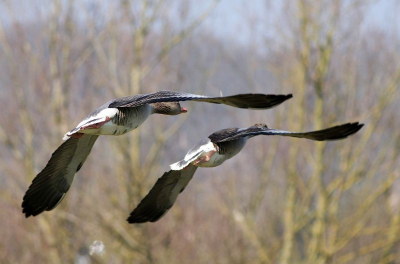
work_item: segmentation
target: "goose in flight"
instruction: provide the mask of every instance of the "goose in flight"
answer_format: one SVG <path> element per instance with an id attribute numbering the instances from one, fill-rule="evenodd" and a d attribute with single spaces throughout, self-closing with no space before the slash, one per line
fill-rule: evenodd
<path id="1" fill-rule="evenodd" d="M 61 202 L 72 183 L 75 173 L 81 169 L 99 135 L 122 135 L 136 128 L 141 124 L 152 114 L 176 115 L 187 112 L 186 108 L 180 106 L 179 101 L 194 101 L 228 105 L 239 108 L 258 109 L 267 109 L 276 106 L 293 96 L 291 95 L 241 94 L 229 96 L 214 97 L 169 91 L 162 91 L 150 94 L 142 94 L 111 100 L 91 113 L 79 123 L 77 127 L 68 132 L 63 136 L 65 141 L 53 154 L 45 167 L 33 180 L 23 199 L 22 206 L 25 217 L 35 216 L 43 212 L 52 210 Z"/>
<path id="2" fill-rule="evenodd" d="M 364 124 L 354 123 L 349 123 L 321 130 L 308 132 L 301 132 L 299 133 L 273 129 L 268 128 L 265 124 L 256 124 L 247 128 L 231 128 L 220 130 L 212 134 L 206 139 L 200 141 L 190 149 L 183 160 L 170 165 L 171 170 L 165 173 L 157 181 L 150 191 L 133 211 L 127 219 L 128 223 L 136 223 L 155 222 L 165 215 L 173 205 L 179 195 L 186 187 L 198 167 L 215 167 L 220 165 L 227 160 L 238 154 L 243 148 L 249 138 L 259 135 L 275 135 L 302 138 L 319 141 L 343 139 L 355 133 L 361 129 Z"/>

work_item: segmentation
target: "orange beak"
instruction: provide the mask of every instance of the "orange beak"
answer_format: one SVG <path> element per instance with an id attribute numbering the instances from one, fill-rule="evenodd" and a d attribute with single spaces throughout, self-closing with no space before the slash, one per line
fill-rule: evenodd
<path id="1" fill-rule="evenodd" d="M 182 107 L 181 108 L 181 113 L 186 113 L 188 110 L 186 108 Z"/>

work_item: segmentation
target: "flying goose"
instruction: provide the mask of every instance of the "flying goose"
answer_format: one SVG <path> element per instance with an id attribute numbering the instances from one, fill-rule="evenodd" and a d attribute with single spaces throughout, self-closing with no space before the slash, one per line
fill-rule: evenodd
<path id="1" fill-rule="evenodd" d="M 112 100 L 92 112 L 79 123 L 77 127 L 68 132 L 63 136 L 65 141 L 53 154 L 45 167 L 33 180 L 23 199 L 22 206 L 25 217 L 35 216 L 43 212 L 52 210 L 60 203 L 69 189 L 75 175 L 81 168 L 99 135 L 122 135 L 136 128 L 141 124 L 152 114 L 176 115 L 187 112 L 186 108 L 180 106 L 179 101 L 194 101 L 228 105 L 239 108 L 258 109 L 267 109 L 276 106 L 293 96 L 291 95 L 239 94 L 230 96 L 212 97 L 187 93 L 168 91 L 161 91 L 156 93 L 135 95 Z"/>
<path id="2" fill-rule="evenodd" d="M 247 128 L 231 128 L 220 130 L 212 134 L 206 139 L 201 140 L 189 150 L 183 160 L 170 165 L 171 170 L 165 173 L 157 181 L 150 191 L 133 211 L 127 219 L 128 223 L 136 223 L 155 222 L 165 215 L 172 206 L 176 200 L 178 195 L 183 191 L 193 176 L 198 167 L 215 167 L 220 165 L 227 160 L 238 154 L 243 148 L 249 138 L 259 135 L 276 135 L 303 138 L 319 141 L 343 139 L 355 133 L 361 129 L 364 124 L 354 123 L 349 123 L 321 130 L 308 132 L 292 132 L 267 128 L 266 124 L 256 124 Z"/>

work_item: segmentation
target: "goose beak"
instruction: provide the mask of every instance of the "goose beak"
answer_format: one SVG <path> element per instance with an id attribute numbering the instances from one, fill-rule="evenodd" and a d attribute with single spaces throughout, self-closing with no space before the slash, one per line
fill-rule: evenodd
<path id="1" fill-rule="evenodd" d="M 181 108 L 181 113 L 186 113 L 188 110 L 186 108 L 182 107 Z"/>

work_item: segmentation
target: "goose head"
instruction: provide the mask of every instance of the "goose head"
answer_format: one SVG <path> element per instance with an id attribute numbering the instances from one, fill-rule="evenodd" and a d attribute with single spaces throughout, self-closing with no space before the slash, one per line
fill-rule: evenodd
<path id="1" fill-rule="evenodd" d="M 268 126 L 264 123 L 257 123 L 259 124 L 254 124 L 253 127 L 264 128 L 268 128 Z"/>
<path id="2" fill-rule="evenodd" d="M 186 113 L 187 111 L 187 109 L 181 106 L 179 102 L 161 102 L 159 103 L 155 103 L 151 104 L 153 108 L 153 113 L 168 115 L 178 115 L 182 113 Z"/>

